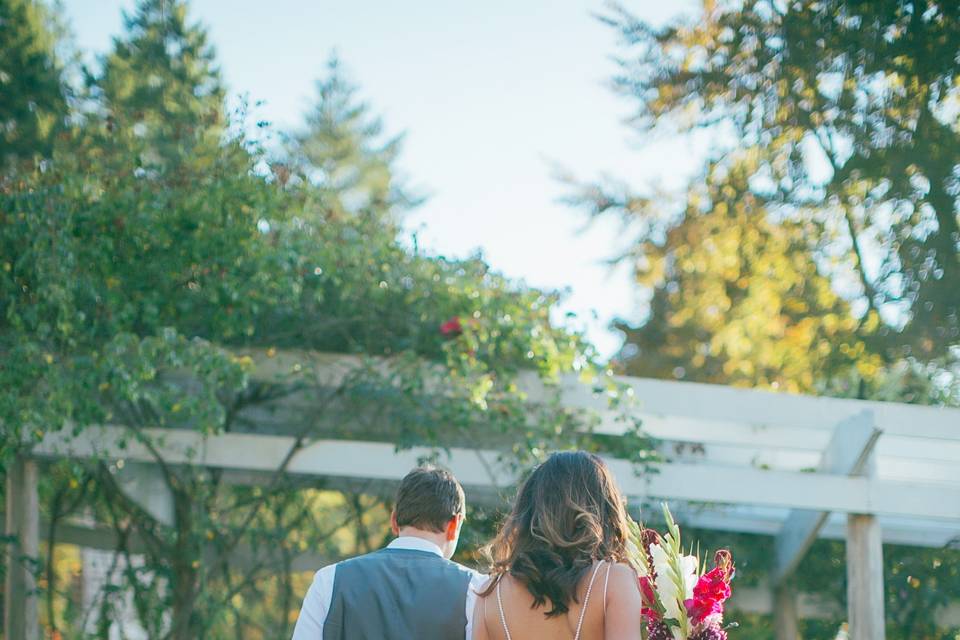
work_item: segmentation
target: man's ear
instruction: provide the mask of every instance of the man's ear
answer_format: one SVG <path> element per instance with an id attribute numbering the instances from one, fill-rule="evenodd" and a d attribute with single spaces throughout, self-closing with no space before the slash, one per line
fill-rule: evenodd
<path id="1" fill-rule="evenodd" d="M 454 516 L 449 520 L 445 528 L 445 533 L 447 541 L 453 541 L 458 537 L 461 526 L 465 518 L 464 514 L 461 513 Z"/>
<path id="2" fill-rule="evenodd" d="M 394 536 L 399 536 L 399 527 L 397 523 L 397 515 L 395 510 L 391 511 L 390 521 L 391 529 Z"/>

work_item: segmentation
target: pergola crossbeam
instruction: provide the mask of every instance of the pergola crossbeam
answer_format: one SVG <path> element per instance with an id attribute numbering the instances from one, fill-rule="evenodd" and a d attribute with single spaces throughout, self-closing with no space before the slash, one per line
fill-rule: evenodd
<path id="1" fill-rule="evenodd" d="M 954 519 L 960 511 L 960 488 L 824 474 L 727 467 L 707 464 L 677 463 L 653 465 L 650 472 L 638 477 L 630 463 L 620 460 L 608 460 L 626 493 L 635 497 L 752 505 L 911 517 Z M 456 448 L 441 450 L 418 448 L 397 451 L 394 444 L 358 441 L 322 440 L 307 444 L 295 452 L 284 472 L 304 475 L 395 480 L 421 460 L 440 453 L 465 485 L 487 489 L 510 486 L 516 479 L 507 467 L 498 463 L 499 452 Z M 294 437 L 228 433 L 206 437 L 194 431 L 147 429 L 141 433 L 152 440 L 154 450 L 161 450 L 166 464 L 189 464 L 270 474 L 276 471 L 296 443 Z M 147 446 L 130 439 L 130 432 L 120 426 L 88 427 L 75 439 L 62 432 L 51 434 L 33 451 L 40 456 L 104 457 L 143 462 L 155 461 L 154 455 Z"/>
<path id="2" fill-rule="evenodd" d="M 960 453 L 960 409 L 847 399 L 808 396 L 701 383 L 679 382 L 616 375 L 612 380 L 628 390 L 638 401 L 638 406 L 630 411 L 631 417 L 642 420 L 645 433 L 659 439 L 693 442 L 821 451 L 827 446 L 835 424 L 865 411 L 873 412 L 876 427 L 884 432 L 886 441 L 898 440 L 896 451 L 909 443 L 909 457 L 955 460 Z M 389 372 L 388 360 L 303 351 L 270 351 L 263 349 L 245 349 L 235 353 L 250 356 L 255 363 L 253 378 L 265 382 L 292 380 L 329 387 L 340 384 L 356 371 L 371 368 L 384 375 Z M 624 433 L 627 427 L 619 413 L 610 409 L 606 397 L 584 381 L 578 373 L 561 376 L 558 387 L 564 407 L 592 411 L 600 417 L 599 432 L 614 435 Z M 533 403 L 548 396 L 548 388 L 535 372 L 521 372 L 518 385 Z M 429 384 L 441 394 L 444 376 L 438 371 L 437 379 Z"/>
<path id="3" fill-rule="evenodd" d="M 790 510 L 773 508 L 767 513 L 757 514 L 755 510 L 743 505 L 677 505 L 673 514 L 687 526 L 705 529 L 775 536 L 782 530 L 784 522 Z M 955 522 L 912 518 L 880 517 L 882 536 L 884 544 L 906 545 L 931 548 L 939 548 L 960 543 L 960 524 Z M 817 536 L 822 539 L 846 540 L 846 514 L 830 514 Z"/>
<path id="4" fill-rule="evenodd" d="M 924 438 L 950 440 L 956 443 L 960 437 L 957 426 L 960 422 L 960 409 L 882 402 L 798 395 L 699 383 L 681 383 L 643 378 L 619 377 L 618 381 L 630 388 L 640 404 L 637 416 L 650 418 L 645 424 L 653 426 L 651 418 L 671 419 L 665 424 L 672 432 L 683 424 L 677 418 L 715 424 L 726 442 L 738 437 L 749 444 L 748 435 L 755 441 L 766 433 L 776 432 L 778 446 L 791 446 L 789 435 L 793 429 L 796 440 L 792 443 L 802 448 L 809 448 L 811 443 L 804 444 L 805 431 L 821 432 L 820 440 L 815 446 L 821 450 L 828 440 L 834 424 L 865 411 L 873 412 L 876 427 L 891 436 L 904 436 L 915 440 Z M 602 412 L 607 411 L 605 400 L 577 382 L 574 376 L 563 381 L 563 401 L 566 406 L 588 408 Z M 746 427 L 751 431 L 738 435 L 724 432 L 729 426 Z M 608 423 L 609 429 L 616 430 L 616 425 Z"/>

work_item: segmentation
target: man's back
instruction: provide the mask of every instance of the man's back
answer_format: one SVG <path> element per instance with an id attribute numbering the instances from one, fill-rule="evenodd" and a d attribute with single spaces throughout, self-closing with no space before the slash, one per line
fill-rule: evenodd
<path id="1" fill-rule="evenodd" d="M 460 640 L 470 635 L 468 621 L 472 616 L 476 590 L 484 577 L 443 557 L 436 546 L 417 538 L 402 537 L 395 540 L 385 549 L 328 566 L 318 572 L 304 600 L 303 608 L 293 636 L 294 640 L 406 640 L 413 638 L 444 640 Z"/>
<path id="2" fill-rule="evenodd" d="M 318 571 L 305 597 L 292 640 L 459 640 L 470 637 L 476 590 L 482 582 L 482 576 L 449 560 L 454 555 L 465 515 L 465 496 L 461 486 L 449 471 L 429 466 L 414 468 L 400 483 L 391 515 L 391 532 L 398 537 L 383 550 L 326 567 Z"/>
<path id="3" fill-rule="evenodd" d="M 323 630 L 323 640 L 425 639 L 458 640 L 464 638 L 467 621 L 467 592 L 473 575 L 467 569 L 428 551 L 410 549 L 388 548 L 377 552 L 345 561 L 337 566 L 330 609 Z"/>

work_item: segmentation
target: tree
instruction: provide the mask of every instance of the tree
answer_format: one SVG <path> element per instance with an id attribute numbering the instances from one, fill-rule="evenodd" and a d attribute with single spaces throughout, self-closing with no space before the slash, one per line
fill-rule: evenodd
<path id="1" fill-rule="evenodd" d="M 950 359 L 952 346 L 960 342 L 960 228 L 958 224 L 957 171 L 960 164 L 960 136 L 956 116 L 958 58 L 952 54 L 960 43 L 960 5 L 922 0 L 829 0 L 824 2 L 753 0 L 733 4 L 706 2 L 703 21 L 654 29 L 620 9 L 606 18 L 623 36 L 628 46 L 616 84 L 621 92 L 636 99 L 638 126 L 645 130 L 667 120 L 684 129 L 715 126 L 728 127 L 734 145 L 765 149 L 757 192 L 787 214 L 823 216 L 828 232 L 817 239 L 825 252 L 844 246 L 842 265 L 859 282 L 859 300 L 871 311 L 882 311 L 890 338 L 879 345 L 889 359 L 911 354 L 925 360 Z"/>
<path id="2" fill-rule="evenodd" d="M 103 71 L 99 77 L 91 78 L 102 121 L 100 145 L 121 145 L 137 153 L 137 168 L 148 173 L 167 171 L 181 174 L 205 170 L 217 155 L 225 133 L 224 88 L 205 29 L 188 21 L 186 3 L 181 0 L 145 0 L 139 3 L 134 14 L 125 16 L 125 36 L 115 40 L 113 51 L 103 59 Z"/>
<path id="3" fill-rule="evenodd" d="M 631 375 L 781 389 L 786 391 L 811 393 L 822 387 L 823 376 L 857 370 L 865 381 L 875 378 L 882 361 L 867 351 L 848 303 L 832 290 L 830 278 L 821 273 L 811 255 L 808 239 L 823 232 L 814 221 L 777 220 L 767 202 L 751 193 L 750 183 L 763 153 L 752 148 L 725 163 L 711 165 L 705 180 L 691 187 L 683 210 L 674 215 L 670 204 L 622 193 L 596 198 L 591 188 L 574 200 L 592 207 L 593 216 L 620 212 L 628 225 L 643 229 L 631 256 L 638 284 L 652 291 L 648 314 L 639 326 L 619 323 L 626 340 L 620 356 L 621 368 Z"/>
<path id="4" fill-rule="evenodd" d="M 290 161 L 322 194 L 331 215 L 341 217 L 361 214 L 376 215 L 389 225 L 395 225 L 401 212 L 419 204 L 421 198 L 411 191 L 401 178 L 395 164 L 402 149 L 403 136 L 385 137 L 383 120 L 371 114 L 369 106 L 357 99 L 357 88 L 350 83 L 338 58 L 333 55 L 327 63 L 327 75 L 317 82 L 317 103 L 306 115 L 306 128 L 292 137 L 289 149 Z"/>
<path id="5" fill-rule="evenodd" d="M 56 36 L 51 28 L 45 7 L 32 0 L 1 0 L 0 5 L 0 173 L 50 155 L 55 134 L 63 127 L 67 109 L 66 98 L 56 51 Z"/>

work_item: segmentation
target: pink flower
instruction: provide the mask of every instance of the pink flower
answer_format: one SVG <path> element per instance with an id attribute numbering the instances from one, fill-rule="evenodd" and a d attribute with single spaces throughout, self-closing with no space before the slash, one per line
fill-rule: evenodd
<path id="1" fill-rule="evenodd" d="M 693 598 L 685 601 L 685 607 L 694 625 L 699 625 L 708 620 L 719 620 L 723 612 L 723 604 L 731 595 L 730 581 L 734 573 L 734 566 L 732 560 L 732 556 L 729 551 L 721 550 L 715 554 L 715 568 L 701 576 L 694 588 Z"/>
<path id="2" fill-rule="evenodd" d="M 461 334 L 463 329 L 460 320 L 458 316 L 453 316 L 452 318 L 440 325 L 440 331 L 443 336 L 457 336 Z"/>

